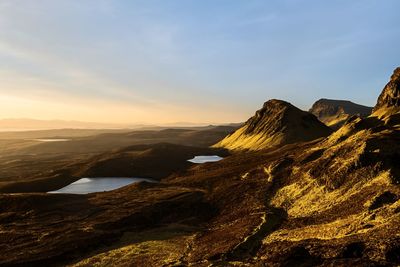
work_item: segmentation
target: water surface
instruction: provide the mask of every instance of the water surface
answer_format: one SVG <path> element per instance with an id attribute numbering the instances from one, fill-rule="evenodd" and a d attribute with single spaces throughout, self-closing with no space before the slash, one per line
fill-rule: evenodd
<path id="1" fill-rule="evenodd" d="M 54 138 L 50 139 L 33 139 L 33 141 L 46 142 L 63 142 L 70 141 L 70 139 L 69 139 Z"/>
<path id="2" fill-rule="evenodd" d="M 80 194 L 84 194 L 96 192 L 101 192 L 113 190 L 130 184 L 145 181 L 151 182 L 155 182 L 154 180 L 142 178 L 117 178 L 105 177 L 103 178 L 82 178 L 76 182 L 72 183 L 65 187 L 55 191 L 51 191 L 47 193 L 63 193 Z"/>
<path id="3" fill-rule="evenodd" d="M 192 159 L 188 160 L 188 161 L 193 163 L 200 164 L 208 162 L 214 162 L 222 160 L 223 158 L 219 156 L 215 155 L 210 155 L 208 156 L 196 156 Z"/>

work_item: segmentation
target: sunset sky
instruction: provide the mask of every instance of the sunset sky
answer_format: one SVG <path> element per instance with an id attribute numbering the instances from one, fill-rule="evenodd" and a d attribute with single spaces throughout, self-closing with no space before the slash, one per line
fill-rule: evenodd
<path id="1" fill-rule="evenodd" d="M 400 33 L 399 20 L 400 0 L 333 0 L 329 1 L 313 0 L 147 0 L 139 1 L 85 0 L 0 0 L 0 118 L 26 118 L 75 120 L 101 122 L 136 123 L 202 122 L 207 123 L 237 122 L 245 120 L 267 100 L 273 98 L 286 100 L 303 109 L 308 109 L 318 98 L 348 99 L 358 103 L 372 106 L 396 66 L 400 65 Z"/>

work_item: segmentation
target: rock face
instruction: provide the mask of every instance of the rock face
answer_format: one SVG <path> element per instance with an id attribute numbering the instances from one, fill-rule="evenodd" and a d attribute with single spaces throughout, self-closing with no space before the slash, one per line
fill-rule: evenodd
<path id="1" fill-rule="evenodd" d="M 376 105 L 374 108 L 374 112 L 375 112 L 380 109 L 385 108 L 395 107 L 396 108 L 400 107 L 400 67 L 399 67 L 394 70 L 393 76 L 392 74 L 390 81 L 387 83 L 379 97 Z"/>
<path id="2" fill-rule="evenodd" d="M 372 111 L 372 107 L 365 106 L 354 103 L 350 101 L 343 100 L 321 99 L 314 103 L 309 112 L 315 115 L 320 121 L 324 123 L 331 128 L 336 129 L 343 125 L 345 121 L 353 115 L 357 115 L 364 118 L 370 115 Z"/>
<path id="3" fill-rule="evenodd" d="M 299 142 L 312 140 L 329 135 L 332 131 L 317 119 L 314 115 L 301 110 L 287 102 L 273 99 L 266 102 L 261 109 L 256 112 L 256 114 L 247 121 L 244 126 L 225 138 L 214 146 L 226 148 L 232 150 L 258 150 L 271 147 Z"/>

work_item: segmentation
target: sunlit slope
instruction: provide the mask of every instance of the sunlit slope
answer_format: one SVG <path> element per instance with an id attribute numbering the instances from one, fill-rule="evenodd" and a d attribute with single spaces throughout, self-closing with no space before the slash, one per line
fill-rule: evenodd
<path id="1" fill-rule="evenodd" d="M 266 102 L 262 108 L 256 112 L 256 114 L 246 122 L 244 126 L 225 138 L 214 146 L 226 148 L 232 150 L 256 150 L 299 142 L 308 141 L 327 136 L 331 133 L 331 129 L 322 123 L 313 115 L 307 112 L 301 110 L 287 102 L 273 99 Z"/>
<path id="2" fill-rule="evenodd" d="M 284 242 L 291 245 L 274 255 L 282 255 L 291 251 L 290 246 L 302 248 L 303 257 L 308 261 L 320 261 L 321 254 L 338 259 L 345 258 L 348 265 L 350 258 L 362 266 L 370 266 L 370 260 L 386 262 L 390 266 L 394 263 L 400 264 L 399 226 L 400 220 L 400 164 L 400 101 L 400 71 L 398 67 L 392 76 L 390 81 L 383 90 L 374 109 L 373 114 L 366 118 L 354 115 L 339 129 L 326 139 L 303 151 L 302 155 L 291 168 L 291 175 L 284 185 L 271 197 L 270 204 L 285 210 L 289 219 L 286 227 L 281 228 L 263 239 L 264 250 L 259 254 L 268 253 L 274 245 Z M 328 246 L 342 248 L 329 251 Z M 316 253 L 317 249 L 324 252 Z M 265 260 L 271 259 L 266 255 Z"/>

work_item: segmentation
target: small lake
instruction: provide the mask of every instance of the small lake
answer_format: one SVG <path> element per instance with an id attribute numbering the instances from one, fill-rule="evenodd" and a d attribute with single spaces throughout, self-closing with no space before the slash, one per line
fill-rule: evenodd
<path id="1" fill-rule="evenodd" d="M 200 164 L 208 162 L 216 162 L 222 160 L 223 158 L 219 156 L 215 155 L 210 155 L 212 156 L 196 156 L 192 159 L 188 160 L 188 161 L 193 163 Z"/>
<path id="2" fill-rule="evenodd" d="M 97 192 L 101 192 L 113 190 L 130 184 L 144 181 L 151 182 L 155 182 L 154 180 L 143 178 L 119 178 L 103 177 L 101 178 L 82 178 L 79 180 L 72 183 L 65 187 L 55 191 L 51 191 L 47 193 L 60 193 L 81 194 L 85 194 Z"/>
<path id="3" fill-rule="evenodd" d="M 70 141 L 70 139 L 60 139 L 55 138 L 51 139 L 33 139 L 33 141 L 46 142 L 63 142 Z"/>

